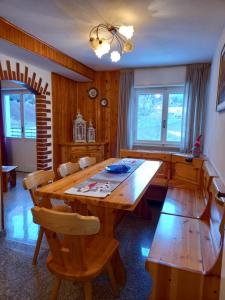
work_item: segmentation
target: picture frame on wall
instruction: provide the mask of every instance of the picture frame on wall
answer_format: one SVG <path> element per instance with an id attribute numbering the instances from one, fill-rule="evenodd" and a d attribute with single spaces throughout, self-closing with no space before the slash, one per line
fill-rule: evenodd
<path id="1" fill-rule="evenodd" d="M 217 97 L 217 101 L 216 110 L 219 112 L 225 110 L 225 45 L 224 45 L 221 52 L 220 58 L 219 75 L 218 84 Z"/>

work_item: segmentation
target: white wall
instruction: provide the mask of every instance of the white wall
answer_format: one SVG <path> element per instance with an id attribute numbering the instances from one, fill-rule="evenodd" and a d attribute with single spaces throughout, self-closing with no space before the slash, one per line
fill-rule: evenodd
<path id="1" fill-rule="evenodd" d="M 211 70 L 211 76 L 210 81 L 209 94 L 207 106 L 206 125 L 206 133 L 205 137 L 204 152 L 208 157 L 216 169 L 222 180 L 225 185 L 225 111 L 220 112 L 216 112 L 217 89 L 219 69 L 220 55 L 222 48 L 225 43 L 225 28 L 224 31 L 219 42 L 215 53 L 213 59 Z M 225 250 L 224 248 L 223 255 L 222 278 L 221 285 L 220 300 L 225 300 Z"/>
<path id="2" fill-rule="evenodd" d="M 9 165 L 13 165 L 17 166 L 17 171 L 28 172 L 33 172 L 37 170 L 37 163 L 36 144 L 36 140 L 34 139 L 22 139 L 10 138 L 6 138 L 7 161 Z"/>
<path id="3" fill-rule="evenodd" d="M 217 89 L 219 69 L 220 53 L 225 42 L 225 30 L 224 30 L 214 55 L 211 70 L 211 76 L 210 81 L 209 94 L 207 106 L 206 123 L 206 128 L 205 132 L 206 132 L 204 148 L 204 153 L 207 155 L 219 174 L 225 185 L 225 139 L 224 135 L 225 131 L 225 111 L 220 112 L 216 112 Z"/>
<path id="4" fill-rule="evenodd" d="M 186 71 L 186 67 L 184 66 L 176 66 L 174 67 L 152 68 L 140 69 L 136 69 L 134 73 L 134 86 L 137 87 L 160 86 L 181 85 L 185 83 Z"/>

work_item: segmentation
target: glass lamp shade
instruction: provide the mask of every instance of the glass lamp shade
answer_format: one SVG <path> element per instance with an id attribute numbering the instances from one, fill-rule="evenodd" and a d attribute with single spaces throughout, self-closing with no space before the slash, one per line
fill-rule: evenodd
<path id="1" fill-rule="evenodd" d="M 119 52 L 117 51 L 113 51 L 111 54 L 111 58 L 112 62 L 118 62 L 119 61 L 121 56 Z"/>
<path id="2" fill-rule="evenodd" d="M 110 50 L 110 45 L 107 41 L 103 40 L 102 40 L 100 44 L 100 41 L 98 46 L 95 50 L 96 55 L 100 58 L 105 54 L 109 52 Z"/>
<path id="3" fill-rule="evenodd" d="M 93 50 L 96 50 L 99 46 L 99 40 L 94 38 L 90 38 L 89 43 L 90 41 L 90 45 Z"/>
<path id="4" fill-rule="evenodd" d="M 119 33 L 121 34 L 128 39 L 129 39 L 133 36 L 134 30 L 133 26 L 123 26 L 123 25 L 119 27 Z"/>
<path id="5" fill-rule="evenodd" d="M 131 52 L 133 49 L 133 45 L 131 41 L 127 41 L 124 43 L 123 50 L 125 52 Z"/>

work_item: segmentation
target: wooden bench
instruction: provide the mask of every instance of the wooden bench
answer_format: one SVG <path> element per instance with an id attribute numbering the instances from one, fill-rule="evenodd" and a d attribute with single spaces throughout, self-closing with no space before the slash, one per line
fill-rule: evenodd
<path id="1" fill-rule="evenodd" d="M 163 212 L 171 214 L 183 215 L 187 215 L 191 217 L 196 217 L 204 211 L 206 204 L 202 201 L 198 199 L 203 199 L 202 192 L 203 188 L 202 179 L 203 176 L 208 170 L 202 173 L 202 168 L 204 160 L 203 158 L 194 158 L 190 159 L 190 155 L 169 152 L 157 151 L 129 150 L 123 149 L 119 152 L 121 157 L 128 157 L 141 158 L 153 160 L 155 159 L 163 161 L 163 164 L 153 179 L 149 188 L 146 192 L 142 200 L 139 204 L 135 212 L 143 217 L 148 219 L 151 218 L 151 209 L 149 209 L 148 200 L 153 201 L 162 202 L 166 199 L 163 209 Z M 196 199 L 196 201 L 192 201 L 192 199 Z"/>
<path id="2" fill-rule="evenodd" d="M 167 192 L 162 210 L 162 213 L 184 216 L 194 218 L 200 218 L 204 213 L 206 209 L 209 190 L 211 184 L 212 178 L 217 176 L 216 172 L 209 161 L 204 161 L 201 177 L 201 182 L 200 186 L 194 186 L 191 188 L 169 187 Z"/>
<path id="3" fill-rule="evenodd" d="M 168 185 L 169 187 L 173 187 L 186 188 L 194 189 L 198 188 L 201 183 L 201 178 L 202 168 L 204 161 L 206 159 L 205 157 L 193 158 L 189 153 L 189 155 L 181 153 L 172 153 L 171 156 L 170 179 L 169 177 Z"/>
<path id="4" fill-rule="evenodd" d="M 225 188 L 219 178 L 213 178 L 210 188 L 209 199 L 209 204 L 205 213 L 201 219 L 196 219 L 165 214 L 161 214 L 148 258 L 146 262 L 146 270 L 151 273 L 153 280 L 153 288 L 149 299 L 156 300 L 219 300 L 219 293 L 224 231 L 225 212 L 224 207 L 225 197 L 218 197 L 218 193 L 225 193 Z"/>
<path id="5" fill-rule="evenodd" d="M 163 161 L 163 164 L 153 179 L 151 183 L 151 187 L 149 190 L 150 196 L 155 189 L 157 193 L 157 191 L 166 189 L 169 187 L 174 187 L 196 189 L 200 186 L 201 182 L 201 175 L 203 163 L 205 159 L 204 157 L 190 159 L 190 155 L 161 151 L 154 151 L 134 150 L 120 149 L 120 157 L 140 158 L 152 160 L 159 160 Z M 159 200 L 164 201 L 164 197 L 159 197 Z M 149 197 L 154 199 L 154 194 L 153 197 Z"/>
<path id="6" fill-rule="evenodd" d="M 3 192 L 7 192 L 8 190 L 8 183 L 10 183 L 10 187 L 12 187 L 16 186 L 16 170 L 17 166 L 2 166 L 2 180 Z"/>

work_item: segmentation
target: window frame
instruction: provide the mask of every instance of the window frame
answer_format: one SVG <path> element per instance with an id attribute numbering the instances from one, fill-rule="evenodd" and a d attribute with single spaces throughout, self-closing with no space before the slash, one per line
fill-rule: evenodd
<path id="1" fill-rule="evenodd" d="M 35 102 L 36 100 L 36 95 L 30 91 L 28 90 L 21 89 L 7 90 L 7 89 L 2 91 L 2 107 L 3 111 L 4 129 L 4 133 L 6 138 L 9 139 L 19 139 L 32 140 L 36 140 L 37 137 L 26 137 L 25 134 L 24 115 L 24 95 L 29 94 L 33 94 L 35 98 Z M 20 113 L 21 131 L 21 136 L 7 136 L 7 127 L 6 114 L 5 109 L 6 109 L 5 105 L 5 101 L 4 97 L 7 95 L 12 95 L 12 94 L 16 95 L 20 95 Z M 36 104 L 35 106 L 35 112 L 36 110 Z"/>
<path id="2" fill-rule="evenodd" d="M 182 142 L 182 137 L 180 142 L 176 142 L 168 141 L 166 140 L 167 136 L 168 118 L 168 108 L 169 94 L 176 93 L 183 93 L 184 95 L 184 85 L 177 85 L 173 86 L 167 86 L 149 87 L 145 87 L 143 88 L 139 87 L 135 88 L 134 111 L 134 124 L 135 124 L 133 132 L 134 132 L 133 137 L 133 142 L 134 140 L 133 146 L 144 146 L 168 148 L 178 148 L 180 147 Z M 138 111 L 137 107 L 138 103 L 138 96 L 142 94 L 162 94 L 163 98 L 162 112 L 161 129 L 161 137 L 160 141 L 140 140 L 137 139 L 137 123 Z M 183 122 L 184 114 L 184 104 L 183 106 L 183 111 L 182 120 Z M 166 125 L 163 124 L 165 123 Z"/>

